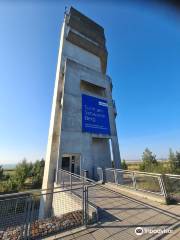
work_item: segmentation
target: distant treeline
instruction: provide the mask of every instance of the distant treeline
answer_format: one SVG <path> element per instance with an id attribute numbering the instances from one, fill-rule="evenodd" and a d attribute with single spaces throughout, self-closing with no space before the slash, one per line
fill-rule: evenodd
<path id="1" fill-rule="evenodd" d="M 25 159 L 24 158 L 21 162 L 16 165 L 14 170 L 10 169 L 8 172 L 8 170 L 4 170 L 2 166 L 0 166 L 0 193 L 6 193 L 22 191 L 26 189 L 27 188 L 41 188 L 44 170 L 44 166 L 45 162 L 44 159 L 38 160 L 35 163 L 29 162 Z"/>
<path id="2" fill-rule="evenodd" d="M 171 148 L 169 151 L 169 155 L 167 160 L 165 161 L 158 161 L 155 154 L 154 154 L 147 148 L 146 148 L 142 155 L 142 157 L 140 161 L 133 164 L 132 162 L 129 164 L 124 160 L 122 160 L 121 167 L 122 169 L 137 170 L 148 172 L 161 173 L 167 173 L 176 174 L 180 174 L 180 153 L 179 151 L 173 152 Z M 135 166 L 135 169 L 133 169 L 133 165 Z"/>

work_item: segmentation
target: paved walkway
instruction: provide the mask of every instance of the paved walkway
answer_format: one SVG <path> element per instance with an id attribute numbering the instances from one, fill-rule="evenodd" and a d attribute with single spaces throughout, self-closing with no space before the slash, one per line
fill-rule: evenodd
<path id="1" fill-rule="evenodd" d="M 142 227 L 144 231 L 148 228 L 151 229 L 162 230 L 166 228 L 170 227 L 176 224 L 180 223 L 180 206 L 167 206 L 156 203 L 152 203 L 149 205 L 147 200 L 141 200 L 132 196 L 126 194 L 126 195 L 117 192 L 111 191 L 106 188 L 100 186 L 96 186 L 89 189 L 89 200 L 95 204 L 99 209 L 99 220 L 98 224 L 80 232 L 63 238 L 63 240 L 77 239 L 80 240 L 95 240 L 93 239 L 102 240 L 120 240 L 127 239 L 125 240 L 138 239 L 154 239 L 158 234 L 144 233 L 140 236 L 135 234 L 135 229 L 138 227 Z M 176 228 L 176 231 L 168 234 L 167 239 L 176 240 L 180 240 L 180 230 Z M 160 237 L 160 239 L 165 239 L 165 237 Z M 173 211 L 170 210 L 172 207 Z"/>

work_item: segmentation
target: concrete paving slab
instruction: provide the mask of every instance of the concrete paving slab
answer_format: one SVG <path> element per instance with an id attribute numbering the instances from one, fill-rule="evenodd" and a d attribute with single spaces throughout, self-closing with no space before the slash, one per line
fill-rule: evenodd
<path id="1" fill-rule="evenodd" d="M 135 239 L 142 240 L 149 239 L 156 236 L 156 234 L 149 233 L 145 233 L 140 236 L 136 235 L 135 230 L 138 227 L 154 229 L 163 229 L 173 225 L 173 224 L 178 222 L 180 219 L 174 212 L 178 212 L 179 206 L 176 205 L 172 207 L 165 206 L 157 203 L 155 204 L 148 204 L 147 201 L 143 201 L 131 197 L 130 195 L 126 196 L 117 192 L 113 192 L 108 189 L 104 188 L 100 186 L 96 186 L 91 189 L 89 196 L 89 201 L 96 205 L 98 207 L 99 217 L 99 222 L 95 226 L 88 228 L 80 233 L 72 234 L 71 238 L 64 238 L 64 240 L 78 239 L 85 240 L 121 240 L 125 239 L 128 240 Z M 171 236 L 173 238 L 167 238 L 167 240 L 180 240 L 179 232 L 177 232 Z"/>

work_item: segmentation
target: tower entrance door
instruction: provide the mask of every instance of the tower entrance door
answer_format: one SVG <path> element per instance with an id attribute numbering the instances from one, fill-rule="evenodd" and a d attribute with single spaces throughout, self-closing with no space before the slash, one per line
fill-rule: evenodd
<path id="1" fill-rule="evenodd" d="M 81 158 L 80 154 L 64 154 L 62 157 L 62 163 L 61 168 L 64 170 L 80 175 Z"/>

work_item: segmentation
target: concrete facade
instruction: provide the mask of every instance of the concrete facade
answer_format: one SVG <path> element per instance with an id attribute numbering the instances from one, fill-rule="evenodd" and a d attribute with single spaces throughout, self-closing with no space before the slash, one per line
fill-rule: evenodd
<path id="1" fill-rule="evenodd" d="M 55 175 L 57 169 L 63 168 L 64 161 L 67 161 L 68 156 L 71 157 L 70 167 L 68 170 L 76 172 L 77 166 L 75 168 L 76 163 L 80 164 L 79 169 L 88 171 L 88 175 L 91 179 L 96 177 L 96 167 L 108 168 L 112 166 L 112 155 L 113 157 L 115 168 L 120 168 L 120 155 L 116 128 L 115 119 L 117 113 L 115 104 L 112 98 L 112 82 L 110 77 L 106 75 L 107 53 L 105 42 L 104 29 L 100 26 L 73 8 L 68 12 L 65 16 L 62 28 L 55 85 L 50 125 L 46 158 L 43 185 L 44 190 L 45 189 L 54 187 Z M 107 101 L 110 127 L 110 134 L 101 134 L 85 132 L 82 131 L 82 94 L 98 98 Z"/>

